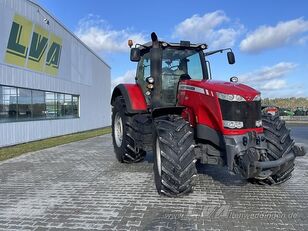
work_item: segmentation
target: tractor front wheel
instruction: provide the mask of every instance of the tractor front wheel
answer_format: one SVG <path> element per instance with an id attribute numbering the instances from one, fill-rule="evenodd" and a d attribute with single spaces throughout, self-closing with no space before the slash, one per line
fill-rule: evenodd
<path id="1" fill-rule="evenodd" d="M 155 126 L 155 131 L 153 148 L 154 154 L 154 175 L 156 188 L 159 194 L 161 194 L 172 197 L 178 196 L 189 193 L 193 191 L 194 179 L 197 173 L 195 164 L 194 139 L 193 131 L 188 122 L 178 115 L 167 115 L 158 117 L 154 120 Z"/>
<path id="2" fill-rule="evenodd" d="M 129 120 L 128 119 L 129 116 L 126 111 L 126 107 L 124 99 L 121 95 L 115 99 L 113 106 L 112 115 L 112 136 L 114 149 L 116 157 L 119 162 L 132 163 L 141 161 L 144 159 L 146 152 L 140 149 L 139 150 L 135 150 L 132 148 L 133 144 L 132 138 L 129 136 L 128 131 Z"/>
<path id="3" fill-rule="evenodd" d="M 284 121 L 280 119 L 278 115 L 264 114 L 262 118 L 264 133 L 267 144 L 266 160 L 274 161 L 281 158 L 285 154 L 292 152 L 295 154 L 295 148 L 293 139 L 290 136 L 290 130 L 286 126 Z M 292 173 L 294 169 L 294 158 L 283 165 L 278 169 L 273 169 L 273 174 L 264 179 L 248 179 L 253 183 L 265 184 L 270 185 L 279 184 L 284 182 L 291 178 Z"/>

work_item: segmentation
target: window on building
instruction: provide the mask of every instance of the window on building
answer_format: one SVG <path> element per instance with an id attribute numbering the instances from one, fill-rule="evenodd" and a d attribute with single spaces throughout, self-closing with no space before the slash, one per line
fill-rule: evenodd
<path id="1" fill-rule="evenodd" d="M 72 104 L 73 116 L 75 117 L 79 117 L 79 96 L 73 95 L 72 98 Z"/>
<path id="2" fill-rule="evenodd" d="M 0 122 L 5 122 L 12 121 L 16 120 L 17 116 L 17 89 L 13 87 L 3 86 L 0 85 Z"/>
<path id="3" fill-rule="evenodd" d="M 52 92 L 45 92 L 46 111 L 46 118 L 56 118 L 57 116 L 57 99 L 56 101 L 57 94 Z"/>
<path id="4" fill-rule="evenodd" d="M 15 113 L 16 110 L 17 112 L 17 119 L 20 120 L 27 120 L 31 119 L 32 115 L 32 103 L 31 94 L 32 94 L 31 90 L 18 88 L 17 91 L 17 104 L 11 104 L 10 102 L 10 109 L 11 113 Z"/>
<path id="5" fill-rule="evenodd" d="M 46 115 L 46 109 L 45 92 L 43 91 L 38 91 L 32 90 L 32 117 L 36 119 L 45 119 Z"/>
<path id="6" fill-rule="evenodd" d="M 65 116 L 71 116 L 73 115 L 72 104 L 72 95 L 65 94 L 64 102 L 64 106 Z"/>
<path id="7" fill-rule="evenodd" d="M 57 96 L 57 116 L 59 117 L 63 117 L 65 116 L 64 107 L 64 94 L 58 93 Z"/>
<path id="8" fill-rule="evenodd" d="M 0 122 L 6 122 L 21 121 L 32 120 L 51 119 L 74 118 L 79 117 L 79 96 L 75 95 L 37 90 L 13 87 L 9 86 L 4 86 L 0 85 Z"/>

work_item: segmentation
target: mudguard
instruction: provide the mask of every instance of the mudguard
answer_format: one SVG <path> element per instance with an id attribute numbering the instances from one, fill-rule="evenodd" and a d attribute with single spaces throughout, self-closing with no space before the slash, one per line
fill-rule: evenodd
<path id="1" fill-rule="evenodd" d="M 147 112 L 147 105 L 142 91 L 140 87 L 136 84 L 119 84 L 114 88 L 111 99 L 111 105 L 113 105 L 114 99 L 119 96 L 123 96 L 126 106 L 128 114 L 129 113 L 140 113 Z"/>

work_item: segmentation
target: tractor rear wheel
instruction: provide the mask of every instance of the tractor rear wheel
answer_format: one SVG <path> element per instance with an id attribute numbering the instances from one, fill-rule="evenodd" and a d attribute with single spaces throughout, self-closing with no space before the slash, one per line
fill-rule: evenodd
<path id="1" fill-rule="evenodd" d="M 193 131 L 188 122 L 178 115 L 167 115 L 158 117 L 154 120 L 155 126 L 155 131 L 153 148 L 154 156 L 154 175 L 156 188 L 159 194 L 161 194 L 172 197 L 183 195 L 193 191 L 194 179 L 197 172 L 195 164 L 194 139 Z"/>
<path id="2" fill-rule="evenodd" d="M 124 99 L 121 95 L 115 99 L 112 112 L 112 136 L 114 149 L 116 156 L 117 160 L 122 163 L 132 163 L 141 161 L 144 159 L 146 152 L 140 149 L 135 151 L 132 147 L 133 142 L 131 137 L 129 136 L 128 131 L 129 116 L 126 111 L 126 107 Z"/>
<path id="3" fill-rule="evenodd" d="M 278 115 L 264 114 L 262 118 L 264 133 L 267 144 L 266 160 L 274 161 L 280 158 L 285 154 L 292 152 L 294 153 L 295 149 L 294 142 L 290 135 L 290 131 L 285 125 L 285 121 L 281 120 Z M 254 183 L 265 184 L 270 185 L 279 184 L 284 182 L 291 178 L 292 172 L 294 169 L 294 159 L 293 159 L 281 166 L 279 169 L 273 170 L 273 174 L 268 177 L 264 179 L 249 179 Z"/>

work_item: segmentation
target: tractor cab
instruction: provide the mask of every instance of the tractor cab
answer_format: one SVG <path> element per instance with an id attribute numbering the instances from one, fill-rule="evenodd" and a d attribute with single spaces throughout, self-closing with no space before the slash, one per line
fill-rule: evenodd
<path id="1" fill-rule="evenodd" d="M 136 78 L 137 82 L 142 89 L 148 103 L 150 103 L 152 95 L 159 94 L 160 101 L 159 106 L 172 106 L 176 105 L 176 97 L 179 81 L 185 79 L 200 80 L 209 78 L 202 49 L 195 47 L 184 47 L 179 44 L 172 46 L 166 44 L 160 51 L 159 57 L 151 57 L 151 49 L 147 49 L 141 57 L 138 63 Z M 160 66 L 159 70 L 156 74 L 156 76 L 151 76 L 151 63 L 156 63 Z M 158 83 L 161 87 L 159 92 L 158 89 Z"/>
<path id="2" fill-rule="evenodd" d="M 155 35 L 151 42 L 142 45 L 136 44 L 135 48 L 131 48 L 131 61 L 138 62 L 136 77 L 137 84 L 141 87 L 148 105 L 153 105 L 157 107 L 175 106 L 177 103 L 177 95 L 179 82 L 182 80 L 194 80 L 198 81 L 205 80 L 210 78 L 209 68 L 205 59 L 205 55 L 210 55 L 218 52 L 222 52 L 223 50 L 214 51 L 209 53 L 203 53 L 207 48 L 207 44 L 192 44 L 188 41 L 182 41 L 179 43 L 169 43 L 155 40 Z M 235 63 L 232 51 L 228 53 L 229 64 Z M 129 46 L 133 45 L 131 40 L 129 40 Z"/>

